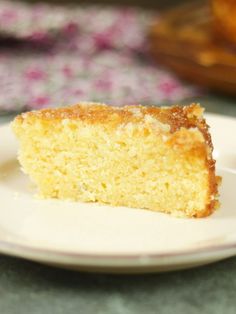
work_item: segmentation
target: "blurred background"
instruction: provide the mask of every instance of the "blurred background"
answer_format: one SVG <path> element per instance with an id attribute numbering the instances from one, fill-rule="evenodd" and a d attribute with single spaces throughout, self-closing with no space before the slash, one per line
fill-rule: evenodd
<path id="1" fill-rule="evenodd" d="M 136 104 L 168 105 L 176 103 L 189 103 L 210 95 L 222 94 L 232 98 L 236 89 L 236 60 L 233 37 L 235 33 L 233 23 L 226 25 L 228 20 L 227 9 L 231 15 L 230 21 L 236 20 L 236 2 L 231 0 L 194 1 L 174 0 L 129 0 L 71 1 L 53 0 L 45 2 L 32 0 L 26 2 L 10 0 L 0 0 L 0 110 L 1 114 L 55 106 L 62 106 L 83 101 L 105 102 L 113 105 Z"/>
<path id="2" fill-rule="evenodd" d="M 188 0 L 146 0 L 148 1 L 142 0 L 112 0 L 71 0 L 67 1 L 63 0 L 49 0 L 43 2 L 62 4 L 74 3 L 79 5 L 81 4 L 85 4 L 89 5 L 94 4 L 117 5 L 130 6 L 139 6 L 143 8 L 148 8 L 152 9 L 159 8 L 157 9 L 163 8 L 167 8 L 174 5 L 189 2 Z M 32 3 L 42 2 L 43 1 L 35 0 L 28 0 L 25 2 Z M 195 0 L 200 2 L 203 0 Z"/>

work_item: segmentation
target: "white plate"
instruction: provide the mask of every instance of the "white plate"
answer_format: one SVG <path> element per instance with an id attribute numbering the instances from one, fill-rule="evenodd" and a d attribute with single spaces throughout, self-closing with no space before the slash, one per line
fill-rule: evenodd
<path id="1" fill-rule="evenodd" d="M 201 265 L 225 258 L 236 254 L 236 195 L 235 191 L 236 181 L 236 142 L 232 135 L 236 133 L 236 120 L 216 115 L 207 115 L 208 123 L 212 126 L 211 131 L 215 145 L 215 155 L 218 160 L 218 173 L 223 176 L 223 184 L 221 190 L 221 208 L 209 217 L 201 219 L 185 219 L 175 218 L 165 214 L 136 209 L 114 207 L 55 200 L 39 200 L 35 198 L 28 178 L 21 173 L 16 158 L 17 145 L 9 126 L 0 127 L 0 252 L 33 260 L 68 268 L 113 272 L 145 272 L 171 270 Z"/>

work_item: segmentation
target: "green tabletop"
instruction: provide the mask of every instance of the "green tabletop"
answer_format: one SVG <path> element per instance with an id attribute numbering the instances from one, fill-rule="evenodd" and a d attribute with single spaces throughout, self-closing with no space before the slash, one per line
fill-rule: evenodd
<path id="1" fill-rule="evenodd" d="M 32 262 L 0 255 L 0 314 L 37 314 L 41 313 L 46 314 L 74 313 L 91 314 L 137 314 L 141 313 L 154 314 L 173 314 L 184 313 L 189 314 L 196 313 L 223 314 L 236 313 L 236 257 L 225 260 L 217 263 L 188 270 L 167 273 L 143 275 L 114 275 L 90 274 L 68 271 L 49 267 Z M 208 112 L 213 112 L 232 116 L 236 116 L 236 99 L 212 96 L 194 100 L 201 102 Z M 9 121 L 12 117 L 3 115 L 0 119 L 1 123 Z"/>

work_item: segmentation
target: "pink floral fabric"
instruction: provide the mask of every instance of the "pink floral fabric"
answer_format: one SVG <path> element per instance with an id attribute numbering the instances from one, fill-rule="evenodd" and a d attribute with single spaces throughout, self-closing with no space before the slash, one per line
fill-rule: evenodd
<path id="1" fill-rule="evenodd" d="M 129 8 L 97 6 L 79 6 L 69 7 L 41 4 L 31 5 L 18 2 L 0 1 L 0 111 L 15 111 L 29 109 L 36 109 L 51 106 L 61 106 L 76 103 L 80 101 L 96 101 L 109 103 L 114 105 L 139 103 L 152 104 L 160 104 L 180 101 L 184 98 L 195 96 L 199 92 L 194 87 L 185 85 L 176 77 L 153 62 L 148 54 L 146 38 L 147 31 L 153 17 L 152 13 L 139 9 Z"/>

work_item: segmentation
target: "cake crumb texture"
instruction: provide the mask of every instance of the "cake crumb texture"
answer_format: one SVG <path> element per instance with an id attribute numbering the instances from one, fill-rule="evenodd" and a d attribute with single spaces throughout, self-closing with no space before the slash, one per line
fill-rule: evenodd
<path id="1" fill-rule="evenodd" d="M 46 198 L 55 198 L 81 201 L 86 202 L 96 202 L 118 206 L 124 206 L 147 209 L 169 213 L 179 216 L 198 217 L 207 216 L 213 212 L 218 202 L 217 179 L 215 172 L 215 162 L 212 158 L 212 144 L 207 125 L 203 117 L 203 110 L 197 103 L 189 106 L 157 107 L 134 106 L 114 107 L 103 104 L 82 103 L 76 105 L 63 108 L 26 112 L 16 117 L 11 125 L 20 143 L 19 154 L 19 159 L 24 172 L 28 174 L 33 182 L 37 185 L 40 195 Z"/>

